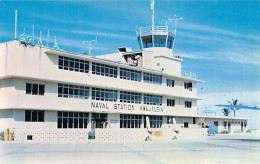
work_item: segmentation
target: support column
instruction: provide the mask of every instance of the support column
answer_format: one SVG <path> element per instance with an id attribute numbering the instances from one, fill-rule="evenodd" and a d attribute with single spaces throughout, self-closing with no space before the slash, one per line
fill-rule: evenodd
<path id="1" fill-rule="evenodd" d="M 92 126 L 91 128 L 92 124 L 91 121 L 92 123 L 92 113 L 89 113 L 88 120 L 88 122 L 87 129 L 92 130 Z"/>
<path id="2" fill-rule="evenodd" d="M 141 127 L 139 128 L 144 128 L 144 116 L 142 114 L 141 123 Z"/>

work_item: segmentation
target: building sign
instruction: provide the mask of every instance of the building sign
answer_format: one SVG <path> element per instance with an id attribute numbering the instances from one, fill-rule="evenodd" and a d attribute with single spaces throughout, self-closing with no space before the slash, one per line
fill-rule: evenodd
<path id="1" fill-rule="evenodd" d="M 163 108 L 160 106 L 141 105 L 139 104 L 130 104 L 116 103 L 100 102 L 91 102 L 91 108 L 99 109 L 116 110 L 132 110 L 137 111 L 137 110 L 141 111 L 152 112 L 163 112 Z"/>

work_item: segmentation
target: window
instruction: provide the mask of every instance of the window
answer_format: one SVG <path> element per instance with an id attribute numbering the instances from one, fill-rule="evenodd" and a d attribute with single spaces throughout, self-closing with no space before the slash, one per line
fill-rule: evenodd
<path id="1" fill-rule="evenodd" d="M 175 100 L 173 99 L 167 99 L 167 106 L 169 106 L 174 107 L 175 105 Z"/>
<path id="2" fill-rule="evenodd" d="M 38 84 L 26 83 L 26 94 L 37 95 L 44 95 L 45 90 L 45 86 L 41 84 Z"/>
<path id="3" fill-rule="evenodd" d="M 170 87 L 174 87 L 174 80 L 168 79 L 166 81 L 167 86 Z"/>
<path id="4" fill-rule="evenodd" d="M 78 129 L 87 128 L 88 120 L 89 113 L 75 112 L 63 112 L 59 111 L 57 114 L 57 120 L 58 120 L 57 124 L 57 128 L 71 128 Z"/>
<path id="5" fill-rule="evenodd" d="M 34 110 L 25 110 L 25 122 L 44 122 L 44 111 L 36 110 L 32 111 Z"/>
<path id="6" fill-rule="evenodd" d="M 141 102 L 141 96 L 142 98 L 141 94 L 137 93 L 127 92 L 120 91 L 120 102 L 135 103 L 136 103 L 140 104 Z"/>
<path id="7" fill-rule="evenodd" d="M 58 84 L 58 97 L 72 98 L 87 99 L 88 99 L 89 95 L 89 88 L 87 87 L 74 85 L 62 84 Z"/>
<path id="8" fill-rule="evenodd" d="M 32 140 L 32 138 L 33 140 L 32 135 L 27 135 L 27 140 Z"/>
<path id="9" fill-rule="evenodd" d="M 117 76 L 117 67 L 110 66 L 102 64 L 96 63 L 93 62 L 92 65 L 92 74 L 100 75 L 105 76 L 113 77 L 116 78 Z"/>
<path id="10" fill-rule="evenodd" d="M 192 106 L 192 101 L 185 101 L 185 108 L 191 108 Z"/>
<path id="11" fill-rule="evenodd" d="M 58 60 L 59 69 L 74 71 L 79 72 L 88 73 L 89 71 L 89 63 L 88 61 L 76 59 L 67 57 L 59 56 L 59 62 Z"/>
<path id="12" fill-rule="evenodd" d="M 137 71 L 131 70 L 120 68 L 120 79 L 125 79 L 135 81 L 139 81 L 140 83 L 141 79 L 141 72 Z"/>
<path id="13" fill-rule="evenodd" d="M 162 96 L 156 96 L 152 95 L 144 94 L 144 104 L 153 105 L 162 105 Z"/>
<path id="14" fill-rule="evenodd" d="M 161 84 L 162 82 L 162 76 L 151 74 L 147 73 L 143 73 L 143 81 L 149 83 L 157 84 Z"/>
<path id="15" fill-rule="evenodd" d="M 188 128 L 189 127 L 189 123 L 188 122 L 184 122 L 184 128 Z"/>
<path id="16" fill-rule="evenodd" d="M 192 91 L 192 83 L 190 82 L 184 82 L 184 89 L 188 89 L 186 90 Z"/>
<path id="17" fill-rule="evenodd" d="M 174 124 L 174 117 L 170 116 L 168 116 L 167 119 L 167 124 Z"/>
<path id="18" fill-rule="evenodd" d="M 149 116 L 150 124 L 150 128 L 161 128 L 162 124 L 162 116 Z"/>
<path id="19" fill-rule="evenodd" d="M 96 100 L 109 101 L 115 101 L 113 102 L 117 101 L 117 92 L 116 90 L 112 90 L 97 88 L 92 88 L 92 100 Z"/>
<path id="20" fill-rule="evenodd" d="M 142 116 L 140 115 L 122 115 L 121 113 L 120 118 L 120 128 L 140 128 L 141 126 L 142 120 Z"/>

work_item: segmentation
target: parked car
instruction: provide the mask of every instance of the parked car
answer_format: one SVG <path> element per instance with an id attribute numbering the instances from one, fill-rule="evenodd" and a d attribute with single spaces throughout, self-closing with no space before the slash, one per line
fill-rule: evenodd
<path id="1" fill-rule="evenodd" d="M 211 134 L 213 135 L 217 134 L 218 130 L 218 127 L 216 125 L 212 124 L 208 125 L 206 125 L 208 135 L 212 135 Z"/>

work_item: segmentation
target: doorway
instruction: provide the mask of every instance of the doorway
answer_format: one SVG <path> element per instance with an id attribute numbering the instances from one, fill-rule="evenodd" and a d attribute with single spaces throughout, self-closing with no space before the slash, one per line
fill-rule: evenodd
<path id="1" fill-rule="evenodd" d="M 214 121 L 214 125 L 215 125 L 217 129 L 217 134 L 218 132 L 218 121 Z"/>
<path id="2" fill-rule="evenodd" d="M 93 130 L 96 128 L 104 128 L 106 127 L 107 119 L 107 114 L 95 113 L 93 113 L 92 116 L 92 126 Z"/>

